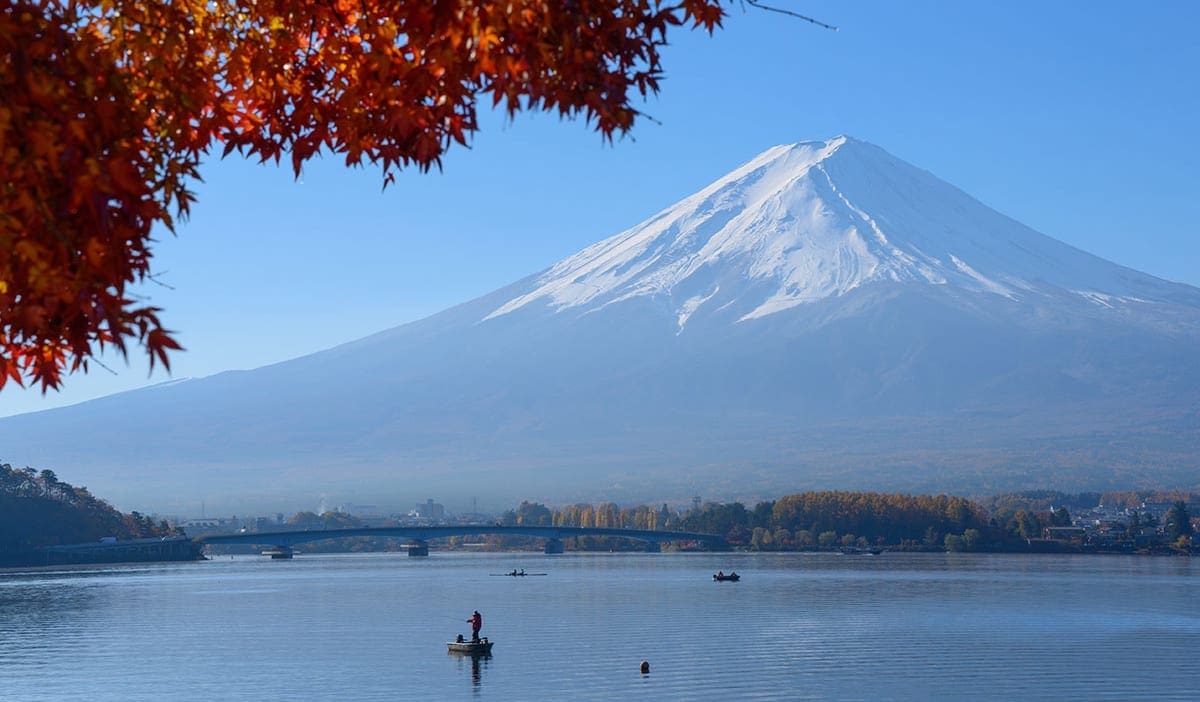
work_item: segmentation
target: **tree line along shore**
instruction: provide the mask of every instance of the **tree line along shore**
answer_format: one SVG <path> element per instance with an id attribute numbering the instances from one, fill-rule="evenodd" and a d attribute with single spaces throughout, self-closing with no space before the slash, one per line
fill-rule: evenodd
<path id="1" fill-rule="evenodd" d="M 0 565 L 24 563 L 28 553 L 46 547 L 91 542 L 113 537 L 123 541 L 177 535 L 178 531 L 165 520 L 156 521 L 135 511 L 126 514 L 117 510 L 105 501 L 91 494 L 87 487 L 78 487 L 61 480 L 52 470 L 19 469 L 5 463 L 0 463 Z"/>
<path id="2" fill-rule="evenodd" d="M 810 491 L 758 502 L 749 508 L 741 502 L 705 503 L 680 512 L 668 506 L 622 508 L 610 503 L 596 506 L 580 504 L 554 509 L 530 501 L 505 514 L 502 523 L 539 525 L 598 526 L 677 530 L 721 534 L 731 548 L 755 551 L 829 551 L 868 549 L 903 551 L 1054 552 L 1118 552 L 1191 553 L 1199 494 L 1181 491 L 1140 491 L 1072 494 L 1042 490 L 997 495 L 973 500 L 961 497 L 837 491 Z M 584 537 L 582 548 L 613 547 L 614 538 Z"/>
<path id="3" fill-rule="evenodd" d="M 860 549 L 909 551 L 1193 553 L 1194 515 L 1200 512 L 1200 494 L 1182 491 L 1148 491 L 1067 493 L 1041 490 L 970 499 L 957 496 L 811 490 L 749 505 L 738 502 L 709 502 L 686 507 L 576 503 L 555 508 L 527 500 L 494 520 L 504 525 L 609 527 L 700 532 L 722 535 L 730 548 L 754 551 L 831 551 Z M 41 548 L 113 538 L 124 540 L 182 535 L 184 531 L 169 520 L 155 520 L 138 512 L 122 513 L 87 490 L 60 480 L 53 471 L 0 465 L 0 563 Z M 283 524 L 285 528 L 346 528 L 368 526 L 362 519 L 336 510 L 320 515 L 301 511 Z M 383 550 L 398 548 L 392 539 L 354 538 L 307 544 L 308 551 Z M 638 543 L 614 537 L 587 536 L 565 540 L 567 550 L 636 550 Z M 473 537 L 472 547 L 490 549 L 535 548 L 539 541 L 508 535 Z M 450 547 L 464 546 L 463 538 L 450 539 Z M 404 523 L 402 518 L 388 520 L 392 525 Z"/>

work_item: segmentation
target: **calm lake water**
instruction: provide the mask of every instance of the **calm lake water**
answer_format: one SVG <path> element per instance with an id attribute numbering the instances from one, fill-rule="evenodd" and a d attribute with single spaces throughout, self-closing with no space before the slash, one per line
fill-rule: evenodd
<path id="1" fill-rule="evenodd" d="M 398 555 L 301 555 L 291 562 L 245 557 L 200 563 L 0 573 L 0 700 L 235 700 L 582 699 L 1087 700 L 1200 700 L 1200 560 L 1187 558 L 885 554 L 877 557 L 810 554 L 449 554 L 435 552 L 425 560 Z M 484 615 L 484 633 L 497 642 L 491 659 L 475 660 L 447 654 L 444 642 L 470 630 L 465 620 L 477 607 Z M 714 583 L 709 576 L 719 568 L 744 575 L 740 583 Z M 488 576 L 521 567 L 547 576 L 514 578 Z M 646 677 L 637 670 L 642 659 L 652 666 Z"/>

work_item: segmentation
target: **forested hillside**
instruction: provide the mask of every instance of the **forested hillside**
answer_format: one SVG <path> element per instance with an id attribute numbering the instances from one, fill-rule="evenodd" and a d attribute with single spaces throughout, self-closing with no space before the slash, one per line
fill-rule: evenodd
<path id="1" fill-rule="evenodd" d="M 7 464 L 0 464 L 0 561 L 7 554 L 20 553 L 45 546 L 93 541 L 109 536 L 128 539 L 170 535 L 173 529 L 165 522 L 156 523 L 137 512 L 123 514 L 104 501 L 92 495 L 86 487 L 77 487 L 60 480 L 52 470 L 37 471 L 28 467 L 19 469 Z"/>

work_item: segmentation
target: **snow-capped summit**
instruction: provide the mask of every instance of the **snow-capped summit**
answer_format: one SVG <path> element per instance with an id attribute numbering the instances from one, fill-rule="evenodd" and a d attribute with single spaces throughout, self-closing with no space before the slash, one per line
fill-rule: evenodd
<path id="1" fill-rule="evenodd" d="M 587 312 L 637 297 L 652 298 L 669 308 L 681 330 L 697 315 L 731 310 L 735 321 L 754 319 L 884 281 L 942 285 L 1011 298 L 1064 294 L 1078 295 L 1100 306 L 1148 300 L 1196 299 L 1195 292 L 1111 263 L 1051 239 L 988 208 L 956 188 L 870 144 L 842 136 L 823 142 L 804 142 L 770 148 L 716 182 L 632 228 L 569 257 L 540 275 L 531 289 L 507 301 L 487 316 L 492 319 L 539 302 L 561 311 Z"/>

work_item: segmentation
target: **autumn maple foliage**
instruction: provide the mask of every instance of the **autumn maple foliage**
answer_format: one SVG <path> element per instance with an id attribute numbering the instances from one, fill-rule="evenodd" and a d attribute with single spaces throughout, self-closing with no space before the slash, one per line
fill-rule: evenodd
<path id="1" fill-rule="evenodd" d="M 124 354 L 131 340 L 145 346 L 152 367 L 180 347 L 161 323 L 158 310 L 132 294 L 134 284 L 151 276 L 152 233 L 173 230 L 175 218 L 186 215 L 194 198 L 188 189 L 205 154 L 238 152 L 263 160 L 289 159 L 297 174 L 306 160 L 322 151 L 340 154 L 348 165 L 376 164 L 388 183 L 406 165 L 428 170 L 454 143 L 464 144 L 477 127 L 478 102 L 508 111 L 543 110 L 582 117 L 608 139 L 631 128 L 639 114 L 631 102 L 657 90 L 662 73 L 659 55 L 669 29 L 682 25 L 712 31 L 723 19 L 722 0 L 395 0 L 241 0 L 0 0 L 0 388 L 9 380 L 52 388 L 110 345 Z"/>

